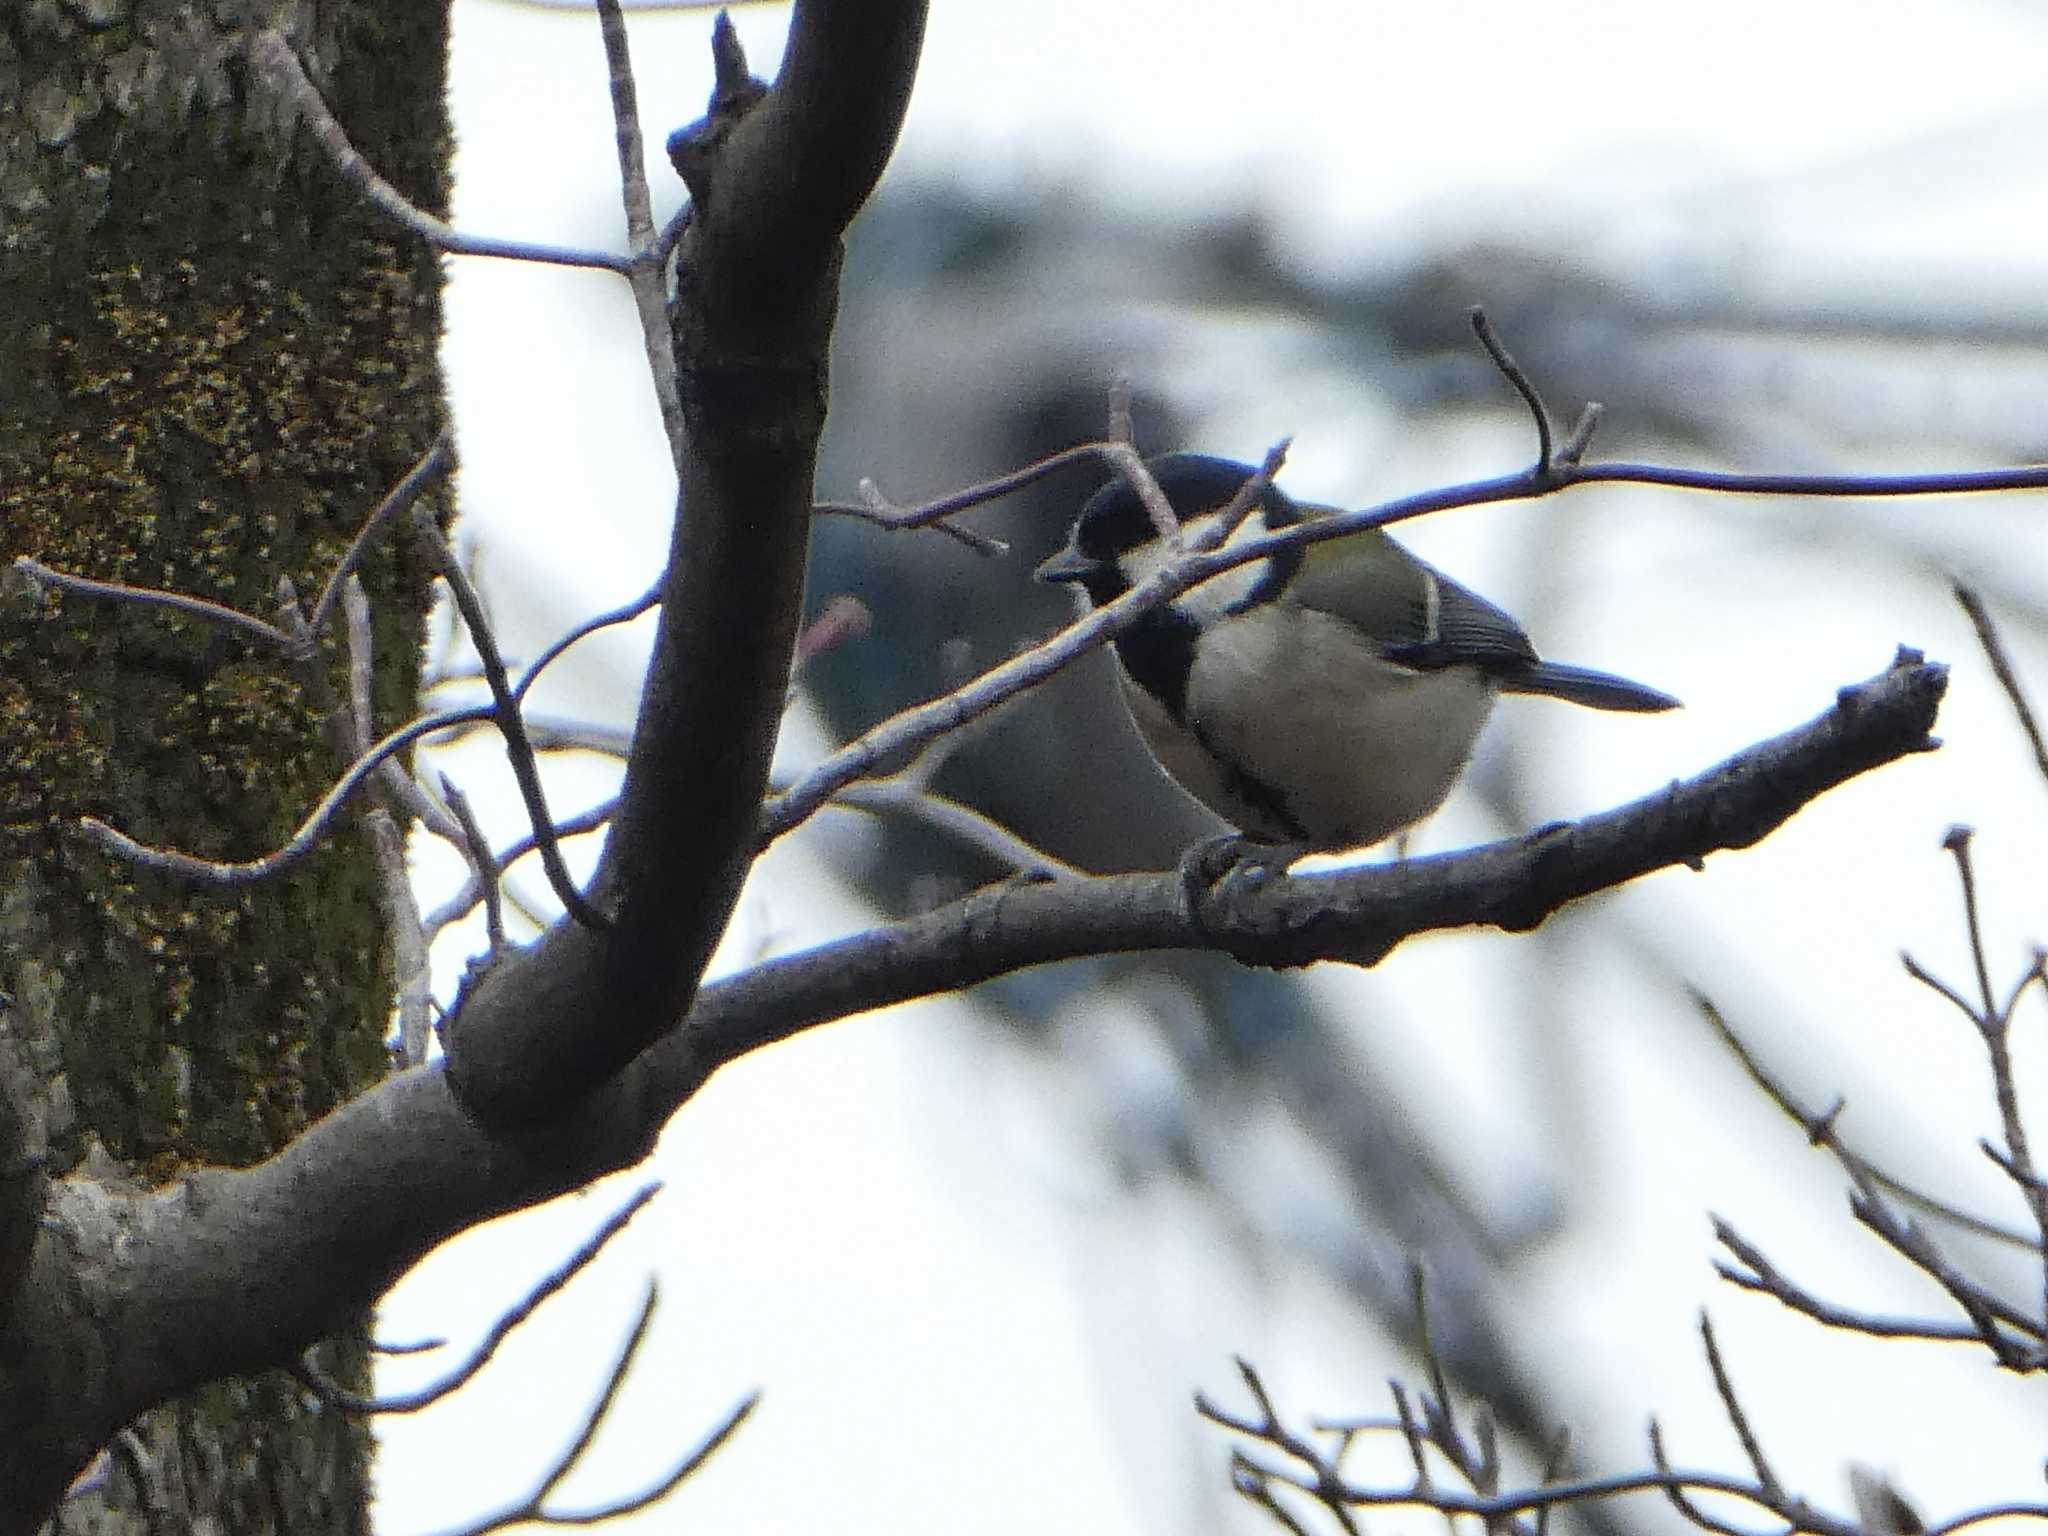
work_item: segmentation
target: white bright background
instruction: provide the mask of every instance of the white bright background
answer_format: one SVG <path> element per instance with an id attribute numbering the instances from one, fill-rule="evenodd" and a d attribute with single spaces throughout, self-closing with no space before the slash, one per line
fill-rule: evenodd
<path id="1" fill-rule="evenodd" d="M 1626 518 L 1670 531 L 1652 553 L 1625 561 L 1602 624 L 1551 649 L 1656 681 L 1689 700 L 1684 715 L 1558 740 L 1548 777 L 1563 815 L 1638 793 L 1808 717 L 1906 638 L 1959 665 L 1940 731 L 1951 749 L 1864 781 L 1703 878 L 1668 874 L 1572 919 L 1589 982 L 1584 1016 L 1548 1024 L 1593 1035 L 1586 1123 L 1551 1124 L 1542 1085 L 1519 1080 L 1530 1022 L 1473 993 L 1476 963 L 1515 940 L 1465 935 L 1410 946 L 1368 984 L 1402 990 L 1404 1085 L 1418 1116 L 1455 1116 L 1478 1201 L 1512 1202 L 1524 1159 L 1558 1179 L 1598 1173 L 1565 1242 L 1537 1249 L 1519 1271 L 1586 1461 L 1611 1471 L 1642 1464 L 1640 1438 L 1591 1439 L 1590 1416 L 1663 1414 L 1683 1463 L 1740 1470 L 1692 1332 L 1704 1302 L 1786 1479 L 1840 1509 L 1848 1458 L 1879 1464 L 1932 1515 L 2041 1492 L 2038 1386 L 2001 1381 L 1971 1352 L 1837 1339 L 1713 1282 L 1705 1210 L 1727 1213 L 1819 1292 L 1882 1309 L 1941 1311 L 1849 1226 L 1831 1171 L 1674 1017 L 1670 988 L 1615 961 L 1629 935 L 1655 931 L 1754 1033 L 1790 1005 L 1821 1037 L 1776 1057 L 1813 1101 L 1844 1090 L 1867 1127 L 1896 1119 L 1914 1171 L 2017 1217 L 1968 1144 L 1992 1129 L 1980 1052 L 1895 967 L 1902 946 L 1960 982 L 1967 974 L 1941 828 L 1977 824 L 1994 955 L 2009 974 L 2038 934 L 2032 877 L 2048 826 L 2001 703 L 1946 597 L 1868 567 L 1818 570 L 1757 553 L 1714 505 L 1630 492 Z M 514 1338 L 478 1385 L 426 1414 L 383 1424 L 378 1529 L 400 1534 L 459 1526 L 524 1491 L 580 1419 L 652 1274 L 662 1282 L 662 1314 L 617 1415 L 559 1504 L 600 1503 L 650 1481 L 748 1386 L 765 1403 L 714 1465 L 631 1530 L 1109 1532 L 1266 1528 L 1224 1491 L 1224 1438 L 1192 1420 L 1195 1387 L 1238 1401 L 1229 1353 L 1248 1354 L 1295 1412 L 1384 1412 L 1385 1346 L 1308 1269 L 1250 1272 L 1200 1204 L 1117 1192 L 1044 1061 L 999 1046 L 936 1003 L 822 1029 L 724 1072 L 670 1126 L 653 1170 L 669 1187 L 593 1270 Z M 958 184 L 998 204 L 1055 192 L 1163 219 L 1256 209 L 1303 264 L 1337 273 L 1491 235 L 1631 260 L 1736 262 L 1756 294 L 1855 293 L 1902 270 L 1971 270 L 2040 311 L 2048 19 L 2032 6 L 1943 0 L 1667 7 L 1597 0 L 1541 5 L 938 0 L 894 179 Z M 521 599 L 501 615 L 515 652 L 648 585 L 664 547 L 672 489 L 625 290 L 605 275 L 454 261 L 447 352 L 463 453 L 463 508 L 483 571 Z M 457 224 L 479 232 L 618 248 L 622 236 L 600 39 L 588 14 L 456 0 Z M 1206 447 L 1250 455 L 1292 431 L 1296 488 L 1348 501 L 1506 468 L 1528 452 L 1520 424 L 1466 427 L 1428 444 L 1359 436 L 1326 387 L 1289 399 L 1251 365 L 1257 395 L 1220 390 Z M 639 1175 L 464 1238 L 402 1282 L 380 1313 L 381 1336 L 471 1338 L 622 1200 Z M 850 930 L 864 913 L 799 836 L 778 847 L 743 901 L 724 965 Z M 640 14 L 631 27 L 659 215 L 681 196 L 660 143 L 702 110 L 709 16 Z M 591 644 L 566 671 L 582 714 L 627 718 L 644 634 Z M 1947 503 L 1911 515 L 1994 522 L 2006 542 L 1979 545 L 2007 578 L 2043 585 L 2033 505 Z M 1488 534 L 1538 509 L 1446 518 L 1415 541 L 1484 591 Z M 756 70 L 772 74 L 785 13 L 752 6 L 735 15 Z M 1100 1049 L 1127 1049 L 1108 1001 L 1075 1028 Z M 606 792 L 588 766 L 557 781 L 558 812 Z M 1485 833 L 1455 802 L 1429 845 Z M 489 792 L 488 754 L 452 759 L 466 786 Z M 1335 972 L 1315 979 L 1342 1003 L 1369 983 Z M 2036 1009 L 2022 1066 L 2039 1087 Z M 427 1373 L 408 1362 L 385 1370 L 387 1390 Z M 429 897 L 447 869 L 422 855 Z"/>

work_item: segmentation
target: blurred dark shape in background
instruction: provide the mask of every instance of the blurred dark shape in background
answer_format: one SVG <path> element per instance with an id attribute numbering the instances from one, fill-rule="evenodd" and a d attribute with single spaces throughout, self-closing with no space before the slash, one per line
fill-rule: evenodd
<path id="1" fill-rule="evenodd" d="M 1587 397 L 1626 403 L 1602 425 L 1598 455 L 1764 468 L 1832 469 L 1857 443 L 1941 442 L 1963 462 L 2002 463 L 2041 455 L 2038 420 L 2008 407 L 2015 387 L 2038 399 L 2048 378 L 2042 318 L 1929 313 L 1906 273 L 1894 291 L 1802 304 L 1746 300 L 1727 270 L 1600 272 L 1541 251 L 1475 247 L 1343 282 L 1302 276 L 1254 219 L 1193 228 L 1134 222 L 1102 207 L 991 208 L 948 191 L 885 196 L 860 221 L 850 250 L 820 496 L 848 500 L 869 476 L 899 505 L 934 497 L 1104 434 L 1111 378 L 1129 377 L 1141 450 L 1215 447 L 1193 439 L 1218 394 L 1286 393 L 1298 369 L 1337 365 L 1426 433 L 1432 413 L 1520 410 L 1472 339 L 1466 312 L 1479 299 L 1566 426 Z M 1282 1247 L 1309 1259 L 1393 1333 L 1413 1338 L 1409 1259 L 1429 1273 L 1435 1343 L 1463 1389 L 1492 1403 L 1509 1429 L 1546 1446 L 1561 1415 L 1517 1341 L 1527 1324 L 1509 1271 L 1518 1253 L 1573 1218 L 1549 1169 L 1516 1169 L 1522 1208 L 1484 1218 L 1450 1171 L 1445 1139 L 1476 1128 L 1433 1125 L 1382 1085 L 1379 1030 L 1325 1017 L 1294 978 L 1245 971 L 1213 956 L 1154 956 L 1048 968 L 983 988 L 977 997 L 1021 1036 L 1054 1051 L 1069 1043 L 1055 1020 L 1101 988 L 1138 1002 L 1174 1064 L 1172 1092 L 1123 1073 L 1113 1050 L 1094 1057 L 1092 1121 L 1115 1127 L 1111 1155 L 1133 1191 L 1161 1178 L 1185 1181 L 1214 1203 L 1254 1266 Z M 812 661 L 803 682 L 840 740 L 1044 638 L 1072 615 L 1069 596 L 1029 578 L 1105 471 L 1091 465 L 1068 469 L 962 520 L 1013 547 L 993 560 L 944 537 L 821 518 L 812 551 L 812 608 L 847 593 L 867 606 L 873 631 Z M 969 730 L 934 782 L 1065 861 L 1099 872 L 1166 868 L 1217 824 L 1161 777 L 1127 721 L 1104 653 Z M 926 909 L 1008 872 L 914 822 L 899 817 L 833 843 L 851 878 L 896 913 Z M 1277 1099 L 1325 1166 L 1280 1193 L 1232 1164 L 1230 1128 Z M 1930 574 L 1943 563 L 1883 510 L 1849 506 L 1828 525 L 1856 558 L 1902 559 Z M 1569 1017 L 1557 933 L 1523 939 L 1516 1005 Z M 1485 754 L 1471 780 L 1507 833 L 1530 825 L 1512 751 Z M 2018 568 L 1993 577 L 2004 609 L 2042 616 L 2041 573 Z M 1526 538 L 1526 559 L 1559 558 L 1556 531 Z M 1757 527 L 1765 541 L 1816 538 L 1808 525 Z M 1579 1072 L 1552 1072 L 1541 1091 L 1573 1092 Z"/>

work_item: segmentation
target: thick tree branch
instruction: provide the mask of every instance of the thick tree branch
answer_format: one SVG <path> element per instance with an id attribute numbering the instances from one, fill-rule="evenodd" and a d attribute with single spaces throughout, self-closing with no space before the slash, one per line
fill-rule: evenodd
<path id="1" fill-rule="evenodd" d="M 1947 669 L 1906 651 L 1887 673 L 1840 692 L 1835 707 L 1803 727 L 1750 747 L 1698 776 L 1623 807 L 1509 841 L 1443 855 L 1277 879 L 1243 893 L 1202 892 L 1192 906 L 1178 874 L 1142 875 L 996 885 L 923 916 L 770 962 L 705 989 L 682 1034 L 698 1061 L 714 1065 L 817 1024 L 921 996 L 965 987 L 1032 965 L 1083 955 L 1170 948 L 1223 948 L 1249 964 L 1293 967 L 1324 959 L 1374 965 L 1406 938 L 1429 931 L 1479 925 L 1524 932 L 1570 902 L 1663 868 L 1701 868 L 1710 853 L 1753 846 L 1810 801 L 1873 768 L 1928 749 Z"/>
<path id="2" fill-rule="evenodd" d="M 692 193 L 692 217 L 678 248 L 678 283 L 671 320 L 687 436 L 660 620 L 618 814 L 591 895 L 613 924 L 603 932 L 564 924 L 493 971 L 466 1002 L 447 1033 L 450 1074 L 473 1113 L 490 1125 L 528 1125 L 557 1116 L 620 1069 L 684 1013 L 754 855 L 756 823 L 797 637 L 818 436 L 824 423 L 826 360 L 836 304 L 840 233 L 873 187 L 901 126 L 923 33 L 924 0 L 798 0 L 779 82 L 763 92 L 752 87 L 729 28 L 721 28 L 711 115 L 669 143 Z"/>
<path id="3" fill-rule="evenodd" d="M 1565 903 L 1661 868 L 1698 865 L 1712 852 L 1752 845 L 1816 797 L 1869 769 L 1928 748 L 1946 670 L 1905 654 L 1888 673 L 1845 691 L 1820 718 L 1636 803 L 1557 829 L 1465 852 L 1272 881 L 1241 899 L 1208 901 L 1194 914 L 1177 873 L 998 885 L 931 914 L 777 960 L 702 989 L 687 1020 L 544 1131 L 510 1141 L 479 1126 L 440 1069 L 406 1071 L 329 1116 L 270 1161 L 250 1169 L 195 1174 L 176 1187 L 130 1196 L 83 1178 L 57 1182 L 32 1260 L 39 1274 L 0 1333 L 0 1353 L 30 1378 L 71 1384 L 28 1422 L 12 1466 L 80 1466 L 132 1413 L 208 1379 L 287 1361 L 363 1308 L 436 1243 L 489 1217 L 543 1200 L 640 1160 L 669 1118 L 720 1065 L 818 1024 L 1068 957 L 1134 949 L 1225 947 L 1256 963 L 1297 965 L 1320 958 L 1378 961 L 1410 934 L 1461 926 L 1531 927 Z M 23 1491 L 0 1487 L 0 1508 Z"/>

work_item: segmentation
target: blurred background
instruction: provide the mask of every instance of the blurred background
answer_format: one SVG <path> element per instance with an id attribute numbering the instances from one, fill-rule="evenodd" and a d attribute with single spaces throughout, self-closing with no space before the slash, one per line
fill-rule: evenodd
<path id="1" fill-rule="evenodd" d="M 1460 1391 L 1494 1404 L 1523 1477 L 1566 1426 L 1581 1471 L 1638 1470 L 1654 1412 L 1679 1464 L 1743 1472 L 1695 1332 L 1703 1305 L 1781 1477 L 1840 1510 L 1852 1461 L 1882 1469 L 1931 1517 L 2040 1492 L 2048 1403 L 1972 1349 L 1833 1335 L 1713 1276 L 1712 1210 L 1816 1292 L 1864 1309 L 1946 1317 L 1941 1296 L 1852 1223 L 1837 1170 L 1757 1094 L 1686 995 L 1697 987 L 1810 1103 L 1845 1096 L 1844 1135 L 1894 1172 L 2014 1224 L 2020 1202 L 1973 1143 L 1997 1129 L 1982 1050 L 1961 1019 L 1901 973 L 1902 948 L 1959 983 L 1971 973 L 1944 829 L 1973 824 L 1994 980 L 2014 980 L 2032 956 L 2048 795 L 1948 585 L 1979 587 L 2027 679 L 2048 685 L 2048 572 L 2036 496 L 1855 504 L 1604 488 L 1411 523 L 1401 537 L 1521 619 L 1547 656 L 1622 672 L 1683 697 L 1685 712 L 1646 719 L 1505 701 L 1465 784 L 1411 847 L 1439 852 L 1615 805 L 1812 717 L 1910 643 L 1955 667 L 1937 754 L 1855 781 L 1758 847 L 1582 904 L 1530 937 L 1459 933 L 1408 943 L 1373 973 L 1252 974 L 1203 956 L 1073 964 L 811 1033 L 725 1071 L 671 1124 L 652 1169 L 468 1236 L 423 1263 L 382 1308 L 380 1336 L 472 1338 L 649 1175 L 668 1190 L 467 1392 L 382 1430 L 380 1530 L 459 1525 L 527 1488 L 596 1392 L 651 1275 L 664 1305 L 620 1410 L 561 1502 L 595 1504 L 650 1482 L 748 1386 L 765 1402 L 720 1458 L 633 1530 L 1259 1531 L 1272 1527 L 1228 1490 L 1227 1437 L 1192 1414 L 1195 1390 L 1247 1407 L 1230 1357 L 1250 1358 L 1295 1419 L 1390 1411 L 1388 1376 L 1415 1377 L 1409 1261 L 1428 1272 L 1434 1333 Z M 1469 337 L 1478 302 L 1565 422 L 1590 398 L 1607 407 L 1593 455 L 1760 471 L 1874 472 L 1989 467 L 2045 456 L 2048 342 L 2048 13 L 1998 0 L 1672 7 L 1176 0 L 939 0 L 902 148 L 850 245 L 820 498 L 851 499 L 862 476 L 910 503 L 1102 434 L 1111 379 L 1130 380 L 1142 445 L 1257 457 L 1288 434 L 1287 489 L 1348 507 L 1521 467 L 1535 451 L 1528 417 Z M 466 543 L 513 655 L 648 587 L 665 547 L 673 484 L 625 288 L 602 274 L 454 260 L 448 335 Z M 990 559 L 943 537 L 820 521 L 810 601 L 856 597 L 872 625 L 809 666 L 784 746 L 785 770 L 1048 634 L 1069 609 L 1028 577 L 1100 474 L 1083 468 L 964 518 L 1013 547 Z M 602 47 L 586 10 L 456 0 L 457 225 L 481 233 L 623 248 Z M 1150 766 L 1099 656 L 965 735 L 935 784 L 1089 869 L 1162 868 L 1213 825 Z M 829 811 L 772 850 L 743 900 L 720 965 L 731 968 L 952 898 L 1002 871 L 913 822 Z M 658 216 L 681 201 L 660 144 L 707 96 L 710 13 L 643 11 L 631 29 Z M 586 642 L 534 694 L 540 712 L 628 724 L 651 621 Z M 436 756 L 508 839 L 521 825 L 493 747 L 479 740 Z M 617 765 L 588 754 L 554 764 L 558 815 L 607 796 Z M 733 13 L 756 72 L 772 76 L 788 16 L 772 4 Z M 1957 1241 L 1954 1252 L 2026 1303 L 2040 1263 Z M 1646 1498 L 1593 1513 L 1601 1529 L 1677 1528 L 1668 1506 Z M 2021 1086 L 2040 1086 L 2040 1006 L 2022 1013 Z M 436 951 L 444 997 L 480 934 L 465 926 Z M 419 847 L 425 905 L 459 880 L 451 859 Z M 1399 1443 L 1357 1453 L 1356 1476 L 1407 1477 Z M 412 1358 L 385 1367 L 386 1391 L 434 1373 Z M 515 893 L 549 914 L 545 884 L 521 867 Z"/>

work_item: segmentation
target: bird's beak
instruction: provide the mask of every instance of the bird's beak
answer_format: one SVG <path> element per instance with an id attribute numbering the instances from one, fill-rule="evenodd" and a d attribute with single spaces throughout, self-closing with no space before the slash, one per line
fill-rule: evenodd
<path id="1" fill-rule="evenodd" d="M 1100 562 L 1083 555 L 1070 544 L 1057 552 L 1036 568 L 1035 575 L 1037 580 L 1049 583 L 1068 583 L 1082 580 L 1100 569 Z"/>

